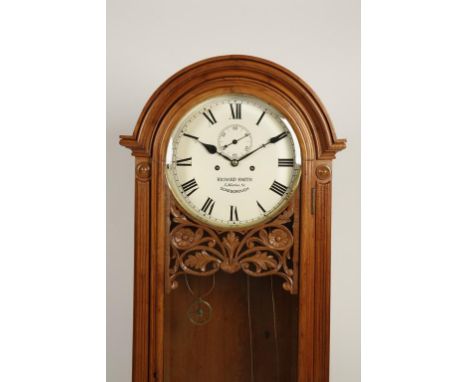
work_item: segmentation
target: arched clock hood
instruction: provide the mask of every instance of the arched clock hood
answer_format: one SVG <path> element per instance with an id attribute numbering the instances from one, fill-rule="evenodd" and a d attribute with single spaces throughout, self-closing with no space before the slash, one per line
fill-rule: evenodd
<path id="1" fill-rule="evenodd" d="M 320 99 L 310 87 L 296 75 L 287 69 L 273 62 L 253 56 L 237 55 L 227 55 L 207 59 L 195 63 L 179 71 L 162 84 L 151 96 L 140 115 L 132 135 L 121 135 L 120 144 L 131 149 L 134 156 L 143 157 L 148 157 L 152 155 L 153 142 L 158 131 L 164 124 L 165 117 L 169 114 L 175 104 L 179 105 L 185 97 L 192 97 L 208 88 L 215 90 L 218 86 L 227 87 L 231 81 L 234 86 L 245 85 L 245 91 L 252 85 L 257 89 L 262 88 L 266 92 L 272 92 L 285 102 L 281 105 L 275 105 L 301 125 L 305 123 L 307 129 L 310 133 L 310 137 L 303 135 L 304 142 L 314 147 L 315 159 L 335 159 L 335 153 L 346 148 L 346 140 L 337 138 L 331 121 Z"/>

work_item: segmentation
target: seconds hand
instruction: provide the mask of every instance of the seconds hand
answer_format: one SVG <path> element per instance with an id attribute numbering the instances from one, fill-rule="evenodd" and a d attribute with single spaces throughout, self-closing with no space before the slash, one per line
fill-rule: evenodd
<path id="1" fill-rule="evenodd" d="M 245 138 L 251 134 L 247 133 L 245 135 L 238 139 L 232 139 L 234 140 L 230 143 L 223 146 L 223 149 L 225 149 L 231 145 L 233 144 L 237 144 L 239 141 Z"/>

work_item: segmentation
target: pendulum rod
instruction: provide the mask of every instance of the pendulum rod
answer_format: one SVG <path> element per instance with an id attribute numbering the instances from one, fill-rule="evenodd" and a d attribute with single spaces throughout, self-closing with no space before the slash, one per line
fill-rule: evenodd
<path id="1" fill-rule="evenodd" d="M 254 382 L 254 364 L 253 343 L 253 335 L 252 324 L 251 303 L 250 280 L 250 276 L 246 275 L 247 281 L 247 297 L 248 319 L 249 330 L 250 352 L 250 382 Z"/>
<path id="2" fill-rule="evenodd" d="M 274 289 L 274 285 L 273 276 L 270 276 L 270 282 L 271 294 L 272 306 L 273 320 L 274 338 L 275 342 L 276 362 L 276 367 L 277 381 L 280 381 L 280 367 L 279 346 L 278 334 L 277 325 L 277 320 L 276 305 Z"/>
<path id="3" fill-rule="evenodd" d="M 215 277 L 215 275 L 213 275 L 212 278 L 212 284 L 210 288 L 207 292 L 203 294 L 199 294 L 198 297 L 199 298 L 203 299 L 207 297 L 211 294 L 215 287 L 216 282 Z M 187 274 L 184 274 L 185 280 L 186 285 L 189 292 L 192 296 L 197 297 L 196 293 L 194 292 L 189 283 Z"/>
<path id="4" fill-rule="evenodd" d="M 204 299 L 211 294 L 215 287 L 215 275 L 212 276 L 212 284 L 209 290 L 205 294 L 200 293 L 197 295 L 194 291 L 190 285 L 187 274 L 185 274 L 185 281 L 187 288 L 189 292 L 195 299 L 190 306 L 187 312 L 187 316 L 190 322 L 195 325 L 199 326 L 207 324 L 211 320 L 212 314 L 212 306 Z"/>

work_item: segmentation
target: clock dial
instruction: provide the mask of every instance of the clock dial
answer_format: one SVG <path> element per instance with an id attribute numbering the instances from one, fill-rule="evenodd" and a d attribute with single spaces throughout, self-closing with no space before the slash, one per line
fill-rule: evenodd
<path id="1" fill-rule="evenodd" d="M 270 219 L 283 208 L 297 187 L 300 175 L 300 152 L 296 137 L 287 119 L 270 105 L 255 97 L 236 94 L 229 94 L 212 98 L 198 105 L 188 112 L 173 131 L 167 152 L 167 180 L 174 196 L 185 210 L 196 219 L 219 228 L 248 227 Z"/>

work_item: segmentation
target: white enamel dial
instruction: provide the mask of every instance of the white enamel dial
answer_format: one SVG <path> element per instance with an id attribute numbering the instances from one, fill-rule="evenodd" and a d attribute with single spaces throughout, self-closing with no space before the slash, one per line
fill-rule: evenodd
<path id="1" fill-rule="evenodd" d="M 219 228 L 231 228 L 252 226 L 271 218 L 281 210 L 294 192 L 300 178 L 300 152 L 296 137 L 287 119 L 270 105 L 255 97 L 237 94 L 230 94 L 212 98 L 196 106 L 183 117 L 172 133 L 167 152 L 166 176 L 173 195 L 183 208 L 196 219 Z"/>

